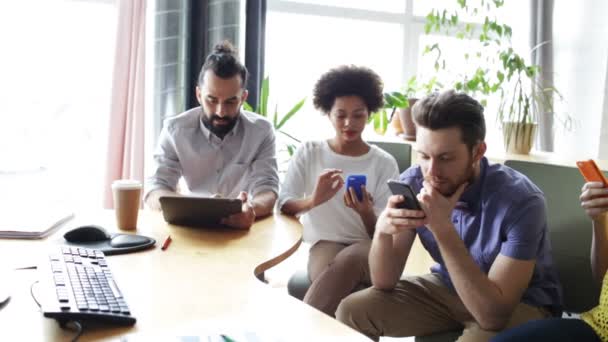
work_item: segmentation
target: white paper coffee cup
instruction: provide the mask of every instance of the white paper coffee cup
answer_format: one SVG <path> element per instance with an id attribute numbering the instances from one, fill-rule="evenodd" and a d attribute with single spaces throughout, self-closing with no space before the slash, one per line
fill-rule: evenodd
<path id="1" fill-rule="evenodd" d="M 137 228 L 138 213 L 140 205 L 142 188 L 143 188 L 142 183 L 136 180 L 121 179 L 123 180 L 117 180 L 112 183 L 112 188 L 115 212 L 118 229 L 129 230 L 133 230 Z"/>

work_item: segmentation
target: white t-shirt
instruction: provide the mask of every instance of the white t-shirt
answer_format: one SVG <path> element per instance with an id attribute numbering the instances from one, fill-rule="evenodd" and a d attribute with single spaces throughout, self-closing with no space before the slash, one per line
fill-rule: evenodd
<path id="1" fill-rule="evenodd" d="M 350 174 L 366 174 L 366 189 L 372 195 L 374 202 L 374 208 L 377 215 L 383 210 L 390 195 L 390 191 L 387 185 L 387 179 L 398 179 L 398 167 L 394 157 L 372 144 L 368 153 L 356 157 L 337 154 L 330 147 L 327 141 L 312 141 L 304 144 L 298 149 L 290 161 L 289 168 L 281 188 L 278 201 L 279 210 L 289 199 L 300 199 L 313 193 L 318 177 L 325 169 L 334 168 L 343 170 L 344 179 Z M 300 221 L 303 225 L 303 237 L 304 241 L 313 245 L 320 240 L 325 240 L 348 244 L 370 239 L 362 220 L 358 213 L 344 204 L 343 198 L 345 191 L 344 185 L 334 197 L 300 216 Z"/>

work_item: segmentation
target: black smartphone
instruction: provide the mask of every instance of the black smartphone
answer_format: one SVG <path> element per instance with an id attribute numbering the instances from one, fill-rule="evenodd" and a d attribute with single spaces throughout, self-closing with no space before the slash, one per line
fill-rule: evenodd
<path id="1" fill-rule="evenodd" d="M 387 184 L 393 195 L 403 195 L 404 201 L 397 205 L 398 208 L 414 210 L 422 210 L 419 202 L 416 197 L 416 195 L 411 187 L 407 184 L 399 181 L 393 180 L 388 180 Z"/>

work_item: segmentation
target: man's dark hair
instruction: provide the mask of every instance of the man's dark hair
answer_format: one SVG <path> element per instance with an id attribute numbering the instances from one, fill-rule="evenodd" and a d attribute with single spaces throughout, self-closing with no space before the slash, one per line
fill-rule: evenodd
<path id="1" fill-rule="evenodd" d="M 242 88 L 245 88 L 248 80 L 248 72 L 246 68 L 239 60 L 236 50 L 232 44 L 227 41 L 223 41 L 223 42 L 215 46 L 212 53 L 208 55 L 200 71 L 198 78 L 198 84 L 202 86 L 204 79 L 204 75 L 207 70 L 212 70 L 214 74 L 223 79 L 228 79 L 233 77 L 238 74 L 240 75 L 242 82 Z"/>
<path id="2" fill-rule="evenodd" d="M 416 102 L 412 109 L 413 117 L 416 124 L 431 130 L 437 130 L 445 128 L 459 127 L 462 134 L 462 140 L 468 147 L 471 151 L 474 146 L 485 139 L 486 131 L 483 106 L 477 101 L 468 95 L 463 93 L 458 93 L 453 90 L 448 90 L 440 93 L 434 93 Z"/>
<path id="3" fill-rule="evenodd" d="M 330 70 L 321 76 L 314 87 L 313 94 L 313 103 L 316 108 L 326 114 L 330 112 L 336 98 L 344 96 L 357 96 L 363 99 L 370 114 L 381 108 L 383 104 L 383 83 L 381 79 L 375 72 L 368 68 L 351 65 L 344 65 Z"/>

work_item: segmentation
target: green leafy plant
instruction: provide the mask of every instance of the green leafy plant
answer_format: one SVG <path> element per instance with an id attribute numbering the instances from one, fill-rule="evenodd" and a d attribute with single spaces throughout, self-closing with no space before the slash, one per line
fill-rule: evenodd
<path id="1" fill-rule="evenodd" d="M 487 106 L 489 97 L 495 99 L 498 106 L 497 121 L 505 128 L 504 123 L 537 124 L 539 114 L 554 115 L 552 101 L 554 94 L 558 100 L 562 100 L 561 94 L 553 87 L 543 87 L 539 81 L 540 67 L 526 62 L 524 58 L 515 52 L 511 45 L 512 30 L 510 26 L 501 23 L 490 15 L 504 5 L 504 0 L 456 0 L 458 9 L 450 13 L 445 9 L 433 9 L 426 17 L 425 34 L 440 33 L 450 35 L 462 40 L 466 39 L 480 43 L 476 51 L 467 50 L 462 57 L 471 68 L 460 69 L 452 78 L 444 76 L 448 81 L 450 88 L 467 93 L 479 99 L 483 106 Z M 434 55 L 434 68 L 438 75 L 443 71 L 454 70 L 449 60 L 443 56 L 440 42 L 424 47 L 423 56 Z M 461 23 L 460 15 L 483 19 L 482 24 Z M 566 129 L 571 129 L 572 122 L 570 116 L 558 117 Z M 426 88 L 430 90 L 430 83 L 437 83 L 437 74 L 426 84 Z M 516 131 L 514 136 L 518 139 L 520 132 Z M 505 145 L 509 146 L 510 141 L 505 139 Z M 522 125 L 509 126 L 518 129 Z M 507 135 L 511 138 L 511 132 L 503 132 Z"/>
<path id="2" fill-rule="evenodd" d="M 385 134 L 389 123 L 392 121 L 397 109 L 408 108 L 410 105 L 409 99 L 415 96 L 415 95 L 419 90 L 415 75 L 408 80 L 408 82 L 402 91 L 392 91 L 383 93 L 384 101 L 383 107 L 378 111 L 371 114 L 368 122 L 372 124 L 375 131 L 379 134 L 383 135 Z"/>
<path id="3" fill-rule="evenodd" d="M 259 102 L 258 107 L 254 109 L 249 103 L 245 102 L 242 107 L 246 110 L 251 111 L 256 113 L 271 120 L 275 131 L 285 136 L 289 141 L 284 144 L 289 156 L 292 156 L 297 146 L 301 141 L 283 129 L 284 125 L 298 113 L 298 112 L 303 106 L 307 98 L 304 98 L 298 102 L 284 115 L 279 115 L 278 110 L 278 105 L 275 105 L 274 111 L 271 116 L 268 110 L 270 86 L 269 76 L 267 76 L 262 82 L 262 83 L 259 95 Z"/>
<path id="4" fill-rule="evenodd" d="M 434 69 L 444 80 L 439 82 L 436 74 L 425 85 L 426 89 L 431 91 L 446 84 L 458 91 L 462 91 L 480 99 L 481 104 L 487 106 L 487 98 L 495 95 L 503 85 L 505 72 L 501 69 L 497 57 L 500 52 L 504 52 L 504 46 L 511 47 L 512 27 L 498 22 L 496 18 L 489 15 L 504 5 L 504 0 L 476 0 L 472 1 L 460 0 L 455 0 L 459 8 L 449 13 L 447 9 L 434 9 L 426 16 L 425 29 L 425 34 L 440 33 L 460 39 L 479 42 L 475 51 L 467 50 L 462 57 L 464 62 L 473 67 L 470 68 L 455 68 L 443 54 L 441 44 L 437 42 L 426 46 L 422 56 L 434 54 Z M 482 24 L 462 23 L 460 18 L 463 14 L 473 18 L 483 17 Z"/>
<path id="5" fill-rule="evenodd" d="M 383 135 L 385 134 L 389 124 L 389 120 L 385 106 L 378 111 L 371 114 L 368 119 L 368 124 L 371 124 L 374 130 L 378 134 Z M 384 94 L 385 100 L 386 102 L 386 94 Z"/>

